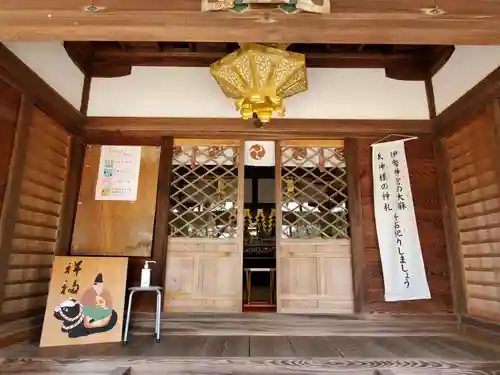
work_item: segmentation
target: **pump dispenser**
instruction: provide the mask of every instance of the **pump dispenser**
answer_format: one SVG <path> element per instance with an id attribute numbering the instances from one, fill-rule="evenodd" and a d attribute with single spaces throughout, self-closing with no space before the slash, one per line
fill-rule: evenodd
<path id="1" fill-rule="evenodd" d="M 141 288 L 146 288 L 150 287 L 151 277 L 151 270 L 149 267 L 149 263 L 157 263 L 154 261 L 145 261 L 144 267 L 141 271 Z"/>

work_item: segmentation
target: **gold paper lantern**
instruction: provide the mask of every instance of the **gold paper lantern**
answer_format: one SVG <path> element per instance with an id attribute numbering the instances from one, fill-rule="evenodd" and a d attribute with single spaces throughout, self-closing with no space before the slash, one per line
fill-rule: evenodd
<path id="1" fill-rule="evenodd" d="M 261 122 L 269 122 L 274 113 L 280 116 L 284 116 L 284 108 L 283 99 L 307 90 L 307 81 L 305 55 L 284 50 L 273 46 L 258 44 L 243 45 L 239 49 L 211 65 L 211 74 L 216 80 L 226 96 L 235 100 L 236 107 L 240 112 L 243 119 L 251 119 L 256 115 Z"/>

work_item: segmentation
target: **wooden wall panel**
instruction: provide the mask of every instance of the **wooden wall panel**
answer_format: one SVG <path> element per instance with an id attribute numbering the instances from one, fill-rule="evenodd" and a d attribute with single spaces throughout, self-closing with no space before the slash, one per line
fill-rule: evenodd
<path id="1" fill-rule="evenodd" d="M 420 136 L 419 139 L 405 143 L 416 216 L 424 261 L 432 298 L 427 300 L 392 302 L 385 302 L 382 270 L 376 233 L 373 200 L 373 192 L 371 154 L 371 144 L 377 139 L 364 139 L 359 141 L 360 156 L 359 154 L 361 195 L 364 225 L 365 266 L 364 277 L 366 300 L 366 311 L 370 313 L 450 313 L 453 309 L 452 295 L 449 278 L 449 270 L 439 195 L 436 165 L 433 148 L 433 140 L 431 136 Z"/>
<path id="2" fill-rule="evenodd" d="M 500 175 L 498 141 L 492 112 L 489 108 L 457 131 L 445 138 L 445 142 L 454 194 L 454 200 L 457 216 L 460 241 L 460 263 L 465 287 L 466 305 L 466 310 L 469 315 L 488 319 L 500 322 Z"/>
<path id="3" fill-rule="evenodd" d="M 137 201 L 133 202 L 123 201 L 95 201 L 95 189 L 98 175 L 101 147 L 97 145 L 88 145 L 86 151 L 77 209 L 71 252 L 73 254 L 98 256 L 104 255 L 150 257 L 152 248 L 159 163 L 161 149 L 153 146 L 142 147 Z"/>
<path id="4" fill-rule="evenodd" d="M 60 216 L 64 189 L 67 177 L 66 163 L 71 136 L 51 118 L 37 108 L 30 108 L 21 122 L 27 131 L 21 137 L 24 141 L 24 150 L 15 150 L 18 154 L 23 152 L 22 158 L 16 157 L 22 162 L 9 172 L 15 176 L 11 191 L 15 206 L 11 207 L 11 221 L 9 242 L 5 250 L 9 251 L 8 263 L 0 309 L 0 320 L 6 327 L 7 335 L 14 337 L 20 332 L 7 329 L 15 321 L 16 330 L 37 332 L 44 311 L 48 292 L 51 270 L 60 223 Z"/>
<path id="5" fill-rule="evenodd" d="M 2 210 L 3 201 L 7 182 L 8 174 L 11 157 L 18 114 L 21 98 L 21 93 L 17 91 L 9 85 L 0 79 L 0 213 Z"/>
<path id="6" fill-rule="evenodd" d="M 151 146 L 142 146 L 138 194 L 136 202 L 112 201 L 95 201 L 95 192 L 100 156 L 100 145 L 88 145 L 86 149 L 82 173 L 71 248 L 71 253 L 98 256 L 114 255 L 129 256 L 127 286 L 138 285 L 140 281 L 140 274 L 144 260 L 156 260 L 158 264 L 152 265 L 152 283 L 156 285 L 163 285 L 164 279 L 162 268 L 166 265 L 163 257 L 164 249 L 154 249 L 154 229 L 157 201 L 158 181 L 162 148 Z M 146 311 L 154 311 L 155 305 L 154 295 L 149 294 L 135 296 L 133 310 Z M 171 162 L 171 150 L 167 160 Z"/>
<path id="7" fill-rule="evenodd" d="M 283 313 L 310 314 L 350 314 L 354 312 L 352 268 L 351 263 L 351 241 L 347 239 L 321 239 L 317 240 L 311 239 L 298 240 L 294 239 L 281 239 L 278 253 L 280 266 L 277 277 L 279 308 L 278 312 Z"/>
<path id="8" fill-rule="evenodd" d="M 165 288 L 164 310 L 168 312 L 241 312 L 242 306 L 242 254 L 239 239 L 178 238 L 169 237 L 169 250 L 167 254 L 167 264 Z"/>
<path id="9" fill-rule="evenodd" d="M 48 285 L 51 274 L 51 264 L 56 241 L 60 236 L 60 230 L 67 221 L 60 216 L 64 189 L 68 174 L 67 158 L 70 136 L 63 128 L 78 134 L 85 117 L 74 108 L 0 43 L 0 273 L 0 347 L 17 341 L 36 338 L 42 320 Z"/>

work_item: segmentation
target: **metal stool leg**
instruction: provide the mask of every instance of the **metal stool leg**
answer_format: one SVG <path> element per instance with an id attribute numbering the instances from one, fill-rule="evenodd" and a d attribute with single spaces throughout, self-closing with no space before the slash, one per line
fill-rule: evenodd
<path id="1" fill-rule="evenodd" d="M 250 305 L 251 301 L 251 272 L 248 268 L 245 273 L 246 273 L 246 281 L 247 299 L 247 304 Z"/>
<path id="2" fill-rule="evenodd" d="M 124 333 L 123 344 L 127 344 L 129 327 L 131 311 L 133 296 L 133 295 L 135 291 L 131 291 L 129 295 L 128 303 L 127 314 L 125 324 L 125 331 Z"/>
<path id="3" fill-rule="evenodd" d="M 160 341 L 160 329 L 161 309 L 161 291 L 157 291 L 157 295 L 156 312 L 156 319 L 155 323 L 156 329 L 155 327 L 156 339 L 156 343 L 159 343 Z"/>

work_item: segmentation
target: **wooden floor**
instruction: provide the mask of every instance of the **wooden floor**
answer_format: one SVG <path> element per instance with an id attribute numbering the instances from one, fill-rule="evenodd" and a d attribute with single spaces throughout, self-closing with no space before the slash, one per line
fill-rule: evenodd
<path id="1" fill-rule="evenodd" d="M 292 335 L 262 335 L 258 333 L 250 335 L 233 334 L 227 335 L 211 335 L 201 328 L 198 315 L 194 322 L 185 321 L 186 325 L 194 329 L 195 334 L 175 334 L 171 331 L 164 332 L 160 343 L 156 343 L 151 332 L 142 331 L 130 337 L 128 345 L 124 346 L 118 343 L 79 347 L 51 348 L 38 348 L 36 343 L 19 344 L 0 351 L 0 374 L 34 375 L 63 374 L 111 374 L 115 375 L 130 374 L 144 375 L 177 374 L 302 374 L 425 375 L 450 374 L 457 375 L 500 375 L 500 348 L 474 340 L 443 324 L 441 333 L 433 329 L 434 334 L 429 336 L 421 335 L 427 329 L 423 324 L 414 326 L 412 333 L 400 335 L 405 319 L 394 325 L 398 332 L 397 336 L 387 322 L 379 322 L 379 333 L 375 334 L 371 323 L 366 325 L 368 334 L 360 336 L 361 328 L 354 334 L 345 335 L 317 334 L 317 329 L 312 329 L 313 335 L 298 335 L 295 329 Z M 236 317 L 231 324 L 242 326 Z M 429 326 L 440 324 L 435 321 L 428 321 Z M 301 318 L 286 317 L 291 322 Z M 362 326 L 367 321 L 361 320 L 357 326 Z M 311 320 L 324 323 L 323 318 Z M 332 328 L 325 327 L 325 332 L 331 332 Z M 255 315 L 254 320 L 265 319 Z M 347 325 L 352 324 L 351 320 L 347 319 Z M 340 320 L 333 320 L 340 326 Z M 163 322 L 168 326 L 172 322 Z M 285 329 L 281 325 L 278 330 Z"/>
<path id="2" fill-rule="evenodd" d="M 152 336 L 132 336 L 128 345 L 106 344 L 82 347 L 50 348 L 38 348 L 36 344 L 19 344 L 0 351 L 0 374 L 109 374 L 118 369 L 132 368 L 135 374 L 309 374 L 343 373 L 358 374 L 500 374 L 500 351 L 473 343 L 463 336 L 436 336 L 432 337 L 412 336 L 399 337 L 347 336 L 312 336 L 308 337 L 290 336 L 164 336 L 160 343 L 155 343 Z"/>
<path id="3" fill-rule="evenodd" d="M 0 351 L 0 358 L 16 358 L 20 357 L 31 358 L 118 357 L 241 357 L 300 358 L 375 359 L 429 359 L 491 361 L 500 360 L 500 351 L 470 342 L 463 336 L 436 336 L 432 337 L 412 336 L 399 337 L 327 336 L 189 336 L 165 336 L 156 344 L 152 334 L 151 337 L 141 336 L 132 336 L 128 344 L 103 344 L 88 346 L 41 348 L 35 343 L 15 345 Z"/>

